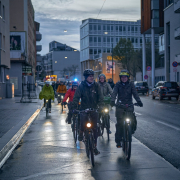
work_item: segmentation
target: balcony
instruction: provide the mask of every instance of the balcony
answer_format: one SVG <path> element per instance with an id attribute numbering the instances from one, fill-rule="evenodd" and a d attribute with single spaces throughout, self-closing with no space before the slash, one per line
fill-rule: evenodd
<path id="1" fill-rule="evenodd" d="M 151 0 L 151 10 L 155 10 L 154 9 L 158 10 L 159 8 L 159 0 Z"/>
<path id="2" fill-rule="evenodd" d="M 159 27 L 159 19 L 151 19 L 151 25 L 152 29 L 154 27 Z"/>
<path id="3" fill-rule="evenodd" d="M 179 27 L 175 29 L 174 36 L 176 40 L 180 40 L 180 27 Z"/>
<path id="4" fill-rule="evenodd" d="M 42 45 L 36 45 L 36 51 L 39 52 L 42 50 Z"/>
<path id="5" fill-rule="evenodd" d="M 41 41 L 42 38 L 42 34 L 37 31 L 36 32 L 36 41 Z"/>
<path id="6" fill-rule="evenodd" d="M 174 12 L 176 13 L 180 13 L 180 0 L 176 0 L 176 2 L 174 2 Z"/>

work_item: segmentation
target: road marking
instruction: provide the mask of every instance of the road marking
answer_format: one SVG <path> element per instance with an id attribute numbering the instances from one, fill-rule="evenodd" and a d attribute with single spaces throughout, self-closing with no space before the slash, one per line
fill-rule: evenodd
<path id="1" fill-rule="evenodd" d="M 135 112 L 135 114 L 139 115 L 143 115 L 142 114 Z"/>
<path id="2" fill-rule="evenodd" d="M 177 126 L 170 125 L 170 124 L 159 121 L 155 121 L 157 122 L 164 125 L 172 128 L 176 130 L 180 131 L 180 128 L 175 127 Z"/>

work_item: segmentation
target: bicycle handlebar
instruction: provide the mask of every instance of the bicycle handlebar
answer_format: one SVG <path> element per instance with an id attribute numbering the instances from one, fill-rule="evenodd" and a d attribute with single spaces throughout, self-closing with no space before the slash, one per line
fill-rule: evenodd
<path id="1" fill-rule="evenodd" d="M 127 108 L 130 107 L 134 106 L 138 106 L 139 107 L 138 103 L 135 103 L 131 104 L 116 104 L 116 106 L 123 106 Z"/>

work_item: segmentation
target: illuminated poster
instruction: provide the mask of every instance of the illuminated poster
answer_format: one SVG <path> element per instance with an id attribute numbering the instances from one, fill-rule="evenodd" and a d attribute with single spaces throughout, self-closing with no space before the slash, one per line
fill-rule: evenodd
<path id="1" fill-rule="evenodd" d="M 106 61 L 106 74 L 108 75 L 112 74 L 112 61 Z M 113 62 L 113 74 L 115 74 L 115 62 Z"/>

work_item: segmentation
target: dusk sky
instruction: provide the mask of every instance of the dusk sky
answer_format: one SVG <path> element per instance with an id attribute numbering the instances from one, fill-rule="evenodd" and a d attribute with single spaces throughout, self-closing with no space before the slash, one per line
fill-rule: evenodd
<path id="1" fill-rule="evenodd" d="M 49 49 L 48 48 L 49 42 L 55 40 L 59 42 L 63 43 L 75 48 L 80 49 L 80 27 L 82 19 L 92 18 L 96 18 L 103 4 L 104 0 L 37 0 L 32 0 L 33 5 L 35 10 L 35 20 L 40 23 L 40 31 L 42 35 L 42 41 L 41 39 L 42 49 L 41 54 L 43 55 L 47 53 Z M 132 20 L 134 21 L 140 19 L 140 0 L 106 0 L 103 9 L 97 19 L 120 20 Z M 66 33 L 63 31 L 65 30 L 69 31 Z"/>

